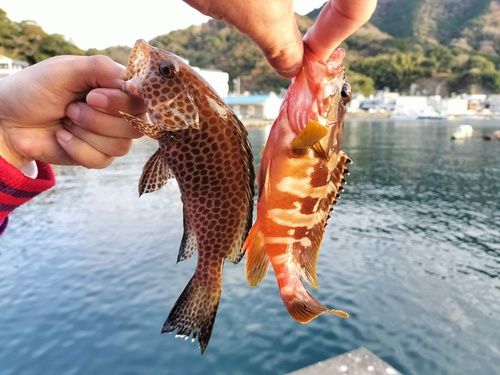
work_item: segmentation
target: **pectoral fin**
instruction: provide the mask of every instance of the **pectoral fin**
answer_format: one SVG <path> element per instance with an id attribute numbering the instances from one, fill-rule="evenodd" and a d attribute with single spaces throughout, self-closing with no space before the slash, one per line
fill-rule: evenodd
<path id="1" fill-rule="evenodd" d="M 299 151 L 308 147 L 312 147 L 324 137 L 327 135 L 328 131 L 326 127 L 315 121 L 309 120 L 306 126 L 297 136 L 292 142 L 292 151 Z"/>
<path id="2" fill-rule="evenodd" d="M 168 180 L 175 177 L 172 171 L 166 162 L 164 149 L 161 146 L 151 157 L 145 165 L 144 164 L 143 171 L 139 183 L 139 195 L 152 192 L 158 190 L 166 184 Z"/>
<path id="3" fill-rule="evenodd" d="M 154 139 L 159 140 L 163 131 L 163 130 L 156 127 L 152 124 L 135 116 L 125 113 L 120 111 L 119 113 L 137 130 L 143 134 L 149 137 Z"/>

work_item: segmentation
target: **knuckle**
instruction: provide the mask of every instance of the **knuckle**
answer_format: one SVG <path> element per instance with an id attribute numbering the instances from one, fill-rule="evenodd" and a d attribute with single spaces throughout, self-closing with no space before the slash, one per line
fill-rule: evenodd
<path id="1" fill-rule="evenodd" d="M 111 164 L 113 162 L 114 158 L 106 155 L 102 155 L 91 160 L 87 160 L 83 166 L 89 169 L 101 169 L 105 168 Z"/>
<path id="2" fill-rule="evenodd" d="M 116 144 L 116 155 L 114 156 L 123 156 L 127 154 L 131 147 L 133 141 L 124 139 L 123 140 L 119 140 Z"/>
<path id="3" fill-rule="evenodd" d="M 89 57 L 89 61 L 90 63 L 93 67 L 94 68 L 99 70 L 109 66 L 110 64 L 114 64 L 113 60 L 109 57 L 104 55 L 95 55 Z"/>

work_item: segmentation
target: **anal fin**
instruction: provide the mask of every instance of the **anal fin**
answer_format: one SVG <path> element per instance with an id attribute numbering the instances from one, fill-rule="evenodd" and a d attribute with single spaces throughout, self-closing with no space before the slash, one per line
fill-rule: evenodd
<path id="1" fill-rule="evenodd" d="M 245 271 L 249 285 L 253 287 L 259 284 L 267 274 L 270 262 L 269 256 L 266 253 L 263 234 L 255 224 L 243 246 L 243 250 L 247 250 L 247 259 L 245 265 Z"/>
<path id="2" fill-rule="evenodd" d="M 139 195 L 152 192 L 158 190 L 166 184 L 168 180 L 175 177 L 172 171 L 165 160 L 165 153 L 164 146 L 161 146 L 151 157 L 143 167 L 143 171 L 139 183 Z"/>
<path id="3" fill-rule="evenodd" d="M 177 261 L 178 262 L 188 259 L 194 255 L 198 250 L 197 239 L 195 234 L 194 229 L 190 223 L 184 206 L 183 213 L 184 231 L 180 247 L 178 256 Z"/>

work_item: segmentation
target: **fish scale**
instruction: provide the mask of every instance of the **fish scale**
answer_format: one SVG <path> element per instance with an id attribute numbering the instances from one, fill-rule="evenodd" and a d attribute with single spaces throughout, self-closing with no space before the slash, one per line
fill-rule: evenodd
<path id="1" fill-rule="evenodd" d="M 143 40 L 138 40 L 132 50 L 127 68 L 123 75 L 123 91 L 144 100 L 151 123 L 122 112 L 123 117 L 142 133 L 158 141 L 159 148 L 145 165 L 139 184 L 139 194 L 149 193 L 159 189 L 173 177 L 177 180 L 182 197 L 184 234 L 181 243 L 177 262 L 182 261 L 198 254 L 197 267 L 194 275 L 176 302 L 161 332 L 172 332 L 177 330 L 177 336 L 197 337 L 203 354 L 211 337 L 222 289 L 222 277 L 223 267 L 226 259 L 235 264 L 242 259 L 241 247 L 252 224 L 254 181 L 253 157 L 245 128 L 230 109 L 203 78 L 178 56 L 151 46 Z"/>

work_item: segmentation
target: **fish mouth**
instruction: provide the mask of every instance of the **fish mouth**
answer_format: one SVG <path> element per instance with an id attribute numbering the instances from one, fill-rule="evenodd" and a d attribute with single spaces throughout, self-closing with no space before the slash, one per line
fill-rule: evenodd
<path id="1" fill-rule="evenodd" d="M 122 90 L 132 96 L 142 98 L 142 94 L 139 91 L 140 86 L 148 74 L 150 63 L 150 58 L 153 47 L 143 39 L 136 40 L 136 42 L 131 52 L 127 66 L 122 75 Z"/>

